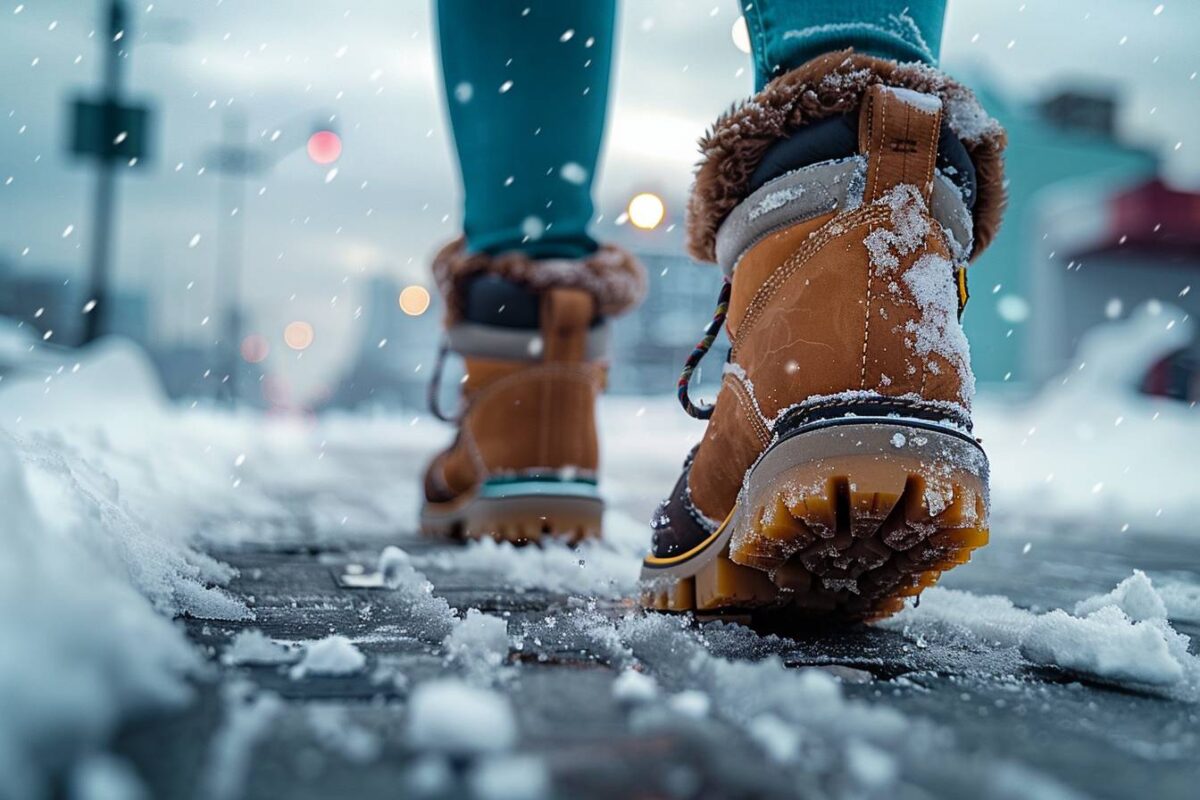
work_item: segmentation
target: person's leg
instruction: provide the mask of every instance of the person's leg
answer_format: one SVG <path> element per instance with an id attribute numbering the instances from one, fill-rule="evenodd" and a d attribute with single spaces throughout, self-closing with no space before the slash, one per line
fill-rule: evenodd
<path id="1" fill-rule="evenodd" d="M 615 21 L 615 0 L 591 0 L 585 3 L 553 0 L 437 0 L 437 19 L 443 79 L 464 190 L 464 230 L 469 251 L 492 254 L 518 250 L 534 257 L 578 258 L 597 249 L 587 230 L 593 211 L 591 192 L 605 121 Z"/>
<path id="2" fill-rule="evenodd" d="M 822 54 L 851 47 L 858 52 L 903 62 L 914 61 L 936 64 L 940 48 L 946 0 L 741 0 L 752 47 L 756 77 L 756 89 L 762 89 L 769 80 Z"/>
<path id="3" fill-rule="evenodd" d="M 597 488 L 598 451 L 594 404 L 605 379 L 607 321 L 637 304 L 645 290 L 645 272 L 633 257 L 610 244 L 596 243 L 587 232 L 593 212 L 591 189 L 604 127 L 615 23 L 615 0 L 437 0 L 438 25 L 445 90 L 463 182 L 465 235 L 436 254 L 432 267 L 446 306 L 446 346 L 465 360 L 458 437 L 432 461 L 426 473 L 422 528 L 431 534 L 527 541 L 555 535 L 575 540 L 600 534 L 603 504 Z"/>

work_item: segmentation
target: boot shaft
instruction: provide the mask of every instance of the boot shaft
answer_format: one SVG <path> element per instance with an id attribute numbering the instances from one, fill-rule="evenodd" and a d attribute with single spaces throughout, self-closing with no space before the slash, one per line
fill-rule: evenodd
<path id="1" fill-rule="evenodd" d="M 789 411 L 808 406 L 839 404 L 848 408 L 882 398 L 893 405 L 950 417 L 967 425 L 973 385 L 967 345 L 958 320 L 960 275 L 970 244 L 970 216 L 952 183 L 934 171 L 942 112 L 938 97 L 876 85 L 866 90 L 859 121 L 859 155 L 841 162 L 814 165 L 767 183 L 734 210 L 717 235 L 717 249 L 734 267 L 727 330 L 732 344 L 730 372 L 753 397 L 759 414 L 768 422 Z"/>

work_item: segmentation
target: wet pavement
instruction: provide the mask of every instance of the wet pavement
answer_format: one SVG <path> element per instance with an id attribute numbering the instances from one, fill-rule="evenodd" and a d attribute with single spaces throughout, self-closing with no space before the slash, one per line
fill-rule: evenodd
<path id="1" fill-rule="evenodd" d="M 197 700 L 182 711 L 143 719 L 123 729 L 116 750 L 132 760 L 154 797 L 293 798 L 413 796 L 446 797 L 865 797 L 1193 797 L 1200 782 L 1200 705 L 1093 683 L 1023 661 L 1015 650 L 968 637 L 926 643 L 898 631 L 865 627 L 789 637 L 760 637 L 732 625 L 700 625 L 681 631 L 661 647 L 626 636 L 619 654 L 600 629 L 636 612 L 629 602 L 506 588 L 504 576 L 439 569 L 433 555 L 442 545 L 407 536 L 396 539 L 454 610 L 473 608 L 505 618 L 515 645 L 492 687 L 512 699 L 520 732 L 516 748 L 490 763 L 508 765 L 486 780 L 471 758 L 433 759 L 405 734 L 408 696 L 422 682 L 453 673 L 442 643 L 450 624 L 435 616 L 410 624 L 411 609 L 384 589 L 348 589 L 339 582 L 348 565 L 373 563 L 384 541 L 348 539 L 315 547 L 246 546 L 213 554 L 240 570 L 230 590 L 247 599 L 258 618 L 243 625 L 187 620 L 188 635 L 211 655 L 211 672 L 197 680 Z M 942 585 L 979 594 L 1002 594 L 1024 609 L 1049 610 L 1110 589 L 1135 569 L 1200 586 L 1200 560 L 1188 538 L 1059 530 L 1029 536 L 997 534 L 972 564 L 946 575 Z M 872 715 L 861 725 L 897 724 L 901 753 L 877 759 L 879 744 L 859 746 L 852 731 L 832 756 L 782 762 L 739 716 L 736 697 L 770 690 L 748 681 L 743 690 L 706 666 L 699 672 L 690 648 L 703 649 L 717 661 L 754 662 L 777 656 L 790 672 L 817 666 Z M 367 657 L 367 667 L 356 675 L 293 677 L 287 666 L 223 666 L 219 658 L 236 630 L 255 627 L 277 640 L 315 640 L 335 632 L 351 638 Z M 713 705 L 667 712 L 619 700 L 612 686 L 630 657 L 675 698 L 696 682 Z M 813 708 L 815 723 L 803 733 L 839 728 Z M 1179 622 L 1174 627 L 1191 636 L 1194 653 L 1200 626 Z M 266 709 L 236 724 L 237 712 L 258 703 Z"/>

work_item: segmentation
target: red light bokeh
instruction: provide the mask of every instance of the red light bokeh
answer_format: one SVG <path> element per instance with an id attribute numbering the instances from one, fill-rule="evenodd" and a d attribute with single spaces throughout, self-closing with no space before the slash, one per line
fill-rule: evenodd
<path id="1" fill-rule="evenodd" d="M 332 163 L 338 159 L 342 151 L 342 143 L 338 134 L 328 130 L 322 130 L 313 133 L 309 138 L 307 144 L 307 154 L 315 163 L 324 165 Z"/>

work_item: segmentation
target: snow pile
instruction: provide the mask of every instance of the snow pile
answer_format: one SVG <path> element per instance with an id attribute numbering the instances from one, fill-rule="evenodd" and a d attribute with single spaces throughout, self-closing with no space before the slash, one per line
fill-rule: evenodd
<path id="1" fill-rule="evenodd" d="M 299 679 L 310 675 L 333 676 L 351 675 L 361 672 L 366 664 L 366 657 L 350 640 L 343 636 L 334 634 L 306 645 L 302 659 L 290 672 L 292 679 Z"/>
<path id="2" fill-rule="evenodd" d="M 1196 519 L 1200 517 L 1200 496 L 1196 492 L 1195 453 L 1200 452 L 1200 416 L 1186 403 L 1138 394 L 1137 383 L 1153 362 L 1191 341 L 1195 324 L 1182 311 L 1152 302 L 1134 311 L 1128 319 L 1099 326 L 1086 335 L 1071 369 L 1055 380 L 1031 403 L 1021 406 L 982 394 L 975 405 L 976 430 L 991 458 L 992 507 L 994 518 L 1039 516 L 1095 527 L 1103 536 L 1126 531 L 1196 532 Z M 1005 525 L 994 521 L 993 530 L 1002 531 Z"/>
<path id="3" fill-rule="evenodd" d="M 1169 582 L 1159 582 L 1158 592 L 1166 607 L 1168 619 L 1183 622 L 1200 623 L 1200 586 L 1185 583 Z"/>
<path id="4" fill-rule="evenodd" d="M 289 647 L 274 641 L 257 629 L 247 629 L 237 633 L 221 657 L 221 663 L 231 666 L 267 666 L 294 663 L 297 659 L 297 653 Z"/>
<path id="5" fill-rule="evenodd" d="M 23 379 L 8 379 L 0 389 L 0 584 L 0 795 L 21 797 L 45 794 L 50 773 L 69 772 L 82 754 L 93 754 L 88 761 L 78 762 L 79 781 L 100 786 L 117 773 L 96 767 L 99 750 L 124 718 L 148 709 L 180 705 L 191 697 L 183 678 L 202 662 L 166 614 L 233 620 L 249 617 L 245 605 L 213 585 L 229 581 L 232 571 L 181 542 L 170 530 L 141 516 L 124 494 L 124 486 L 100 465 L 84 457 L 59 434 L 15 437 L 2 428 L 24 419 L 24 413 L 50 412 L 55 400 L 43 390 L 34 394 Z M 110 409 L 124 404 L 124 413 L 157 405 L 135 367 L 119 348 L 105 353 L 119 401 L 96 395 L 97 405 Z"/>
<path id="6" fill-rule="evenodd" d="M 1191 700 L 1200 699 L 1200 658 L 1188 652 L 1189 639 L 1172 628 L 1165 602 L 1144 572 L 1136 571 L 1108 594 L 1091 597 L 1077 604 L 1071 613 L 1058 609 L 1042 614 L 1017 608 L 1007 598 L 936 588 L 925 591 L 920 606 L 909 608 L 881 625 L 902 631 L 908 637 L 918 641 L 966 636 L 993 647 L 1016 648 L 1029 663 L 1057 668 L 1104 683 Z"/>
<path id="7" fill-rule="evenodd" d="M 517 738 L 517 725 L 511 705 L 504 695 L 488 689 L 477 687 L 456 679 L 439 679 L 418 685 L 410 698 L 406 728 L 406 740 L 416 750 L 454 756 L 468 756 L 506 751 L 513 747 Z"/>
<path id="8" fill-rule="evenodd" d="M 397 546 L 387 546 L 379 557 L 377 569 L 386 588 L 393 590 L 386 596 L 390 615 L 407 632 L 426 641 L 440 642 L 450 635 L 458 621 L 457 615 L 446 600 L 433 594 L 433 584 L 413 566 L 412 559 L 407 552 Z"/>

